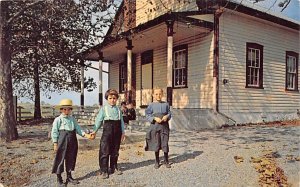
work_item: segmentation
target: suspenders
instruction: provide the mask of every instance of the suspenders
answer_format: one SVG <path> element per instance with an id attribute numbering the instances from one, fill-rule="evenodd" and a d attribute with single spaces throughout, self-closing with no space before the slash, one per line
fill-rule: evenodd
<path id="1" fill-rule="evenodd" d="M 105 115 L 108 119 L 108 120 L 112 120 L 111 116 L 109 114 L 108 110 L 108 106 L 106 105 L 104 105 L 104 109 Z M 121 112 L 119 108 L 117 106 L 118 113 L 119 117 L 118 115 L 118 120 L 122 119 L 121 118 Z"/>

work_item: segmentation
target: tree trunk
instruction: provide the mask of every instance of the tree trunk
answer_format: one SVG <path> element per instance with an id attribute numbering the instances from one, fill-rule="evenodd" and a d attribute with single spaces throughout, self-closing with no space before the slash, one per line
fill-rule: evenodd
<path id="1" fill-rule="evenodd" d="M 0 17 L 1 37 L 0 41 L 1 45 L 0 53 L 0 120 L 0 139 L 8 141 L 15 140 L 18 138 L 18 134 L 16 126 L 17 124 L 14 113 L 12 85 L 11 68 L 11 60 L 10 37 L 10 26 L 6 25 L 8 18 L 8 11 L 7 13 L 9 1 L 0 1 Z"/>
<path id="2" fill-rule="evenodd" d="M 39 65 L 37 59 L 35 58 L 34 62 L 33 60 L 34 66 L 34 92 L 35 96 L 34 113 L 34 119 L 41 119 L 41 114 L 40 97 L 40 91 L 39 74 Z"/>

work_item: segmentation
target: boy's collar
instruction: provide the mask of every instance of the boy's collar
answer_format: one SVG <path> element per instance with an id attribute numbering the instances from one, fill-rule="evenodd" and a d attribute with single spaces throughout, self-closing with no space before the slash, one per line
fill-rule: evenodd
<path id="1" fill-rule="evenodd" d="M 62 112 L 61 115 L 63 117 L 68 117 L 72 114 L 67 115 L 63 114 Z"/>
<path id="2" fill-rule="evenodd" d="M 117 106 L 115 105 L 111 105 L 108 103 L 107 102 L 107 106 L 112 107 L 110 108 Z"/>

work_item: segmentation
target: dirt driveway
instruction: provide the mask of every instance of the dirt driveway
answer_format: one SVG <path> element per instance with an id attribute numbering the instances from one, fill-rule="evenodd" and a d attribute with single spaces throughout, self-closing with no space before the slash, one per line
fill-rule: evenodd
<path id="1" fill-rule="evenodd" d="M 222 129 L 196 131 L 171 131 L 170 144 L 170 159 L 173 168 L 169 169 L 162 166 L 157 170 L 153 169 L 154 157 L 153 152 L 147 152 L 143 150 L 145 130 L 143 127 L 135 127 L 132 132 L 127 132 L 127 141 L 121 147 L 119 164 L 124 172 L 122 176 L 111 175 L 109 179 L 103 181 L 98 175 L 98 151 L 99 139 L 92 141 L 80 139 L 80 145 L 76 168 L 74 176 L 80 180 L 79 186 L 255 186 L 272 185 L 272 181 L 282 185 L 299 186 L 300 162 L 300 140 L 300 120 L 291 122 L 273 123 L 268 125 L 231 127 Z M 27 125 L 19 126 L 20 139 L 9 144 L 0 142 L 0 182 L 5 186 L 55 186 L 55 176 L 50 174 L 53 159 L 52 144 L 48 138 L 49 122 L 36 125 Z"/>

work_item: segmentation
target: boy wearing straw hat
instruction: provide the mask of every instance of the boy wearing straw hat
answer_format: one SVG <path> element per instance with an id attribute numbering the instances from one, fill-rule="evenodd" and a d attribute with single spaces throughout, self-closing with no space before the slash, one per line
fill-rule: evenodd
<path id="1" fill-rule="evenodd" d="M 78 149 L 78 143 L 77 139 L 76 134 L 78 134 L 83 137 L 91 138 L 91 135 L 84 133 L 74 117 L 71 114 L 73 107 L 72 100 L 68 99 L 64 99 L 60 101 L 59 106 L 55 106 L 60 109 L 61 115 L 55 118 L 53 124 L 51 133 L 51 137 L 54 145 L 54 150 L 56 153 L 52 170 L 52 174 L 53 173 L 57 174 L 57 182 L 58 186 L 64 186 L 66 185 L 63 181 L 61 174 L 64 170 L 64 161 L 65 164 L 67 175 L 66 183 L 78 184 L 80 182 L 73 178 L 70 171 L 74 171 L 75 167 Z"/>
<path id="2" fill-rule="evenodd" d="M 99 128 L 103 125 L 103 131 L 102 136 L 100 141 L 99 158 L 99 163 L 102 176 L 103 180 L 109 178 L 109 174 L 116 172 L 116 174 L 121 175 L 122 173 L 120 169 L 117 165 L 118 158 L 119 154 L 120 143 L 125 140 L 124 123 L 121 110 L 116 104 L 119 97 L 119 95 L 117 91 L 113 89 L 108 89 L 105 94 L 105 99 L 108 101 L 107 104 L 102 107 L 99 112 L 96 119 L 94 129 L 92 133 L 91 132 L 92 139 L 95 138 L 95 135 Z M 110 168 L 107 167 L 110 160 Z"/>

